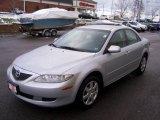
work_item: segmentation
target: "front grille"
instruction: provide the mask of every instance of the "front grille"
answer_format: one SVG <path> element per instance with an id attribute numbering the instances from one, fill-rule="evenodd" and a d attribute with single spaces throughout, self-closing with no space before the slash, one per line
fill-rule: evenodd
<path id="1" fill-rule="evenodd" d="M 28 78 L 32 76 L 33 75 L 29 74 L 23 73 L 18 70 L 16 70 L 13 66 L 12 73 L 12 74 L 15 80 L 20 81 L 26 80 Z"/>

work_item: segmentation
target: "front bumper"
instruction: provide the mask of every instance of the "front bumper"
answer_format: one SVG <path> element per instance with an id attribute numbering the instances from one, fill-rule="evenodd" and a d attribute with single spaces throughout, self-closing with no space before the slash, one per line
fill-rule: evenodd
<path id="1" fill-rule="evenodd" d="M 17 86 L 17 93 L 12 92 L 15 96 L 25 101 L 39 106 L 52 107 L 56 107 L 61 106 L 72 103 L 74 101 L 75 97 L 75 93 L 73 89 L 74 89 L 74 79 L 69 80 L 65 82 L 59 83 L 42 83 L 34 82 L 34 79 L 38 77 L 40 75 L 33 73 L 31 77 L 23 81 L 16 81 L 13 76 L 11 70 L 12 72 L 12 67 L 13 66 L 9 67 L 7 71 L 7 75 L 9 79 L 8 80 L 9 83 L 15 86 Z"/>
<path id="2" fill-rule="evenodd" d="M 141 27 L 142 30 L 145 31 L 147 30 L 147 27 Z"/>

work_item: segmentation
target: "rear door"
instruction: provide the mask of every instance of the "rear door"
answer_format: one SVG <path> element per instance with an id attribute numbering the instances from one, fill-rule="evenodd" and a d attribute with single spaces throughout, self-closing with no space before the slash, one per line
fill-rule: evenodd
<path id="1" fill-rule="evenodd" d="M 131 71 L 138 67 L 139 64 L 141 59 L 141 55 L 143 50 L 143 46 L 140 38 L 135 31 L 134 31 L 130 29 L 126 29 L 125 32 L 127 40 L 127 48 L 128 58 L 127 58 L 129 62 L 127 70 L 128 69 L 130 71 Z"/>

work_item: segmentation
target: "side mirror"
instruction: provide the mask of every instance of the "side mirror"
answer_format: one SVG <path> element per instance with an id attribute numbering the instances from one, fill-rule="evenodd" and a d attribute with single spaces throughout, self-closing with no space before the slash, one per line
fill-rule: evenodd
<path id="1" fill-rule="evenodd" d="M 108 52 L 111 53 L 116 53 L 121 52 L 121 50 L 120 46 L 111 45 L 108 49 Z"/>

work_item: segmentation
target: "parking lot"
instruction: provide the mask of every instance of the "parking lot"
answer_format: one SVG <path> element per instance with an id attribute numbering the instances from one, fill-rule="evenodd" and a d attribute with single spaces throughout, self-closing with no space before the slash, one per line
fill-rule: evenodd
<path id="1" fill-rule="evenodd" d="M 6 71 L 8 66 L 11 64 L 16 57 L 22 54 L 30 51 L 40 46 L 48 44 L 53 41 L 54 38 L 36 37 L 28 36 L 20 34 L 9 35 L 11 34 L 0 35 L 0 56 L 1 54 L 0 61 L 0 120 L 98 120 L 96 119 L 103 120 L 160 120 L 160 62 L 159 64 L 160 58 L 160 32 L 146 32 L 144 33 L 140 33 L 140 35 L 149 39 L 151 44 L 150 49 L 150 57 L 148 61 L 147 68 L 145 72 L 142 76 L 138 76 L 131 74 L 112 84 L 105 88 L 98 102 L 90 109 L 84 111 L 79 109 L 73 105 L 70 105 L 58 108 L 44 108 L 35 106 L 18 99 L 8 90 Z"/>

